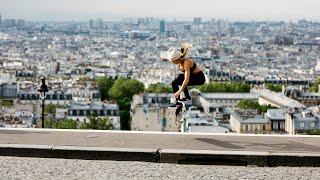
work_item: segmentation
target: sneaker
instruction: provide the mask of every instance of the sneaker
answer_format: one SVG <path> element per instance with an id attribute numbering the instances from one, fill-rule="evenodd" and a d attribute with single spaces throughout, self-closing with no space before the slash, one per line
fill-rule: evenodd
<path id="1" fill-rule="evenodd" d="M 191 98 L 181 98 L 183 99 L 179 99 L 178 102 L 185 103 L 186 102 L 190 102 L 191 100 Z"/>
<path id="2" fill-rule="evenodd" d="M 177 102 L 176 103 L 169 106 L 167 107 L 170 108 L 176 108 L 183 105 L 181 104 L 183 103 Z"/>

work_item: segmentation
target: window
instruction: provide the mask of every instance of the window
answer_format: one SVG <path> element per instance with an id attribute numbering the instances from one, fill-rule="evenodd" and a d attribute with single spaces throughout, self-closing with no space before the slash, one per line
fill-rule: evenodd
<path id="1" fill-rule="evenodd" d="M 311 122 L 310 124 L 310 128 L 315 128 L 315 122 Z"/>
<path id="2" fill-rule="evenodd" d="M 167 122 L 166 118 L 163 118 L 162 121 L 162 126 L 165 127 L 167 126 Z"/>
<path id="3" fill-rule="evenodd" d="M 273 122 L 272 125 L 273 130 L 278 130 L 278 122 Z"/>
<path id="4" fill-rule="evenodd" d="M 300 125 L 301 128 L 304 128 L 304 122 L 301 122 Z"/>

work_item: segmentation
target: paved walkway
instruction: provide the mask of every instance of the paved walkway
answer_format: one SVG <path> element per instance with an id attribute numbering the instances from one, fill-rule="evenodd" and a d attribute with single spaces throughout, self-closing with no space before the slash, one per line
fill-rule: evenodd
<path id="1" fill-rule="evenodd" d="M 284 157 L 291 156 L 296 158 L 301 157 L 309 158 L 313 160 L 320 157 L 320 136 L 292 136 L 270 135 L 249 135 L 227 134 L 192 134 L 170 133 L 118 131 L 98 131 L 76 130 L 21 129 L 0 129 L 0 147 L 7 148 L 18 148 L 49 149 L 63 150 L 68 149 L 68 152 L 79 150 L 86 151 L 107 151 L 136 152 L 131 156 L 137 156 L 138 153 L 143 151 L 146 159 L 149 154 L 151 159 L 145 161 L 152 161 L 153 155 L 159 156 L 159 152 L 164 154 L 160 158 L 160 162 L 198 163 L 204 159 L 209 158 L 203 155 L 209 155 L 215 161 L 220 158 L 215 155 L 241 155 L 240 159 L 244 157 L 253 156 L 265 157 L 268 156 L 280 156 Z M 264 159 L 265 163 L 270 163 L 270 159 Z M 187 154 L 189 157 L 181 157 L 181 154 Z M 236 163 L 239 161 L 233 159 L 232 163 Z M 10 153 L 2 153 L 2 155 L 10 155 Z M 185 160 L 191 157 L 194 157 L 189 161 Z M 96 158 L 88 156 L 90 160 Z M 282 163 L 287 160 L 281 159 Z M 298 158 L 293 161 L 300 161 Z M 198 155 L 198 159 L 193 158 Z M 121 158 L 116 160 L 126 160 Z M 178 154 L 179 157 L 173 156 Z M 128 160 L 135 160 L 129 158 Z M 119 154 L 118 156 L 123 157 Z"/>
<path id="2" fill-rule="evenodd" d="M 42 179 L 46 180 L 51 179 L 86 180 L 90 179 L 99 180 L 111 179 L 120 180 L 130 180 L 134 179 L 149 180 L 159 179 L 164 180 L 190 180 L 194 179 L 209 180 L 317 180 L 320 176 L 320 167 L 261 167 L 249 166 L 195 165 L 173 164 L 161 163 L 139 162 L 117 161 L 84 160 L 70 159 L 56 159 L 40 158 L 18 157 L 0 157 L 0 179 L 33 180 L 35 179 L 40 180 Z"/>

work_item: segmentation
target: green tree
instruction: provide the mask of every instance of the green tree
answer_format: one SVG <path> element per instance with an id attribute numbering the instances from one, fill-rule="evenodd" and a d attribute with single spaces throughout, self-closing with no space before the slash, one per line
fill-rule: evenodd
<path id="1" fill-rule="evenodd" d="M 54 120 L 52 119 L 45 119 L 45 125 L 44 123 L 45 128 L 54 128 L 55 126 Z"/>
<path id="2" fill-rule="evenodd" d="M 89 117 L 89 123 L 84 124 L 79 128 L 84 129 L 92 129 L 107 130 L 111 130 L 113 129 L 113 125 L 112 124 L 108 118 L 104 118 L 98 117 L 94 115 L 93 115 Z"/>
<path id="3" fill-rule="evenodd" d="M 230 83 L 224 83 L 212 82 L 214 83 L 205 84 L 201 86 L 200 86 L 199 90 L 202 92 L 213 92 L 230 93 L 241 93 L 250 92 L 250 85 L 243 83 L 234 82 Z"/>
<path id="4" fill-rule="evenodd" d="M 114 80 L 112 78 L 108 77 L 101 77 L 97 79 L 97 80 L 99 87 L 101 96 L 101 100 L 103 101 L 105 100 L 109 100 L 109 97 L 108 92 L 113 85 L 114 84 Z"/>
<path id="5" fill-rule="evenodd" d="M 49 104 L 45 105 L 45 113 L 48 113 L 54 115 L 56 112 L 57 106 L 53 104 Z"/>
<path id="6" fill-rule="evenodd" d="M 151 93 L 173 93 L 173 91 L 172 87 L 163 83 L 158 83 L 156 84 L 150 84 L 147 89 L 146 92 Z"/>
<path id="7" fill-rule="evenodd" d="M 108 118 L 98 118 L 98 125 L 99 129 L 104 130 L 111 130 L 113 129 L 113 125 Z"/>
<path id="8" fill-rule="evenodd" d="M 269 105 L 261 105 L 257 102 L 253 100 L 242 100 L 238 102 L 237 107 L 241 109 L 250 109 L 257 110 L 259 114 L 261 114 L 267 112 L 268 109 L 275 109 L 276 107 Z"/>
<path id="9" fill-rule="evenodd" d="M 4 106 L 5 107 L 12 107 L 14 103 L 13 102 L 12 100 L 2 100 L 1 102 L 0 100 L 1 104 L 0 105 Z"/>
<path id="10" fill-rule="evenodd" d="M 120 113 L 120 119 L 121 129 L 124 130 L 130 130 L 130 120 L 131 122 L 130 115 L 130 104 L 132 100 L 133 95 L 136 94 L 140 93 L 144 91 L 144 87 L 143 83 L 139 82 L 140 81 L 129 79 L 124 78 L 120 78 L 115 81 L 113 85 L 110 89 L 108 93 L 109 97 L 117 101 L 119 105 Z"/>
<path id="11" fill-rule="evenodd" d="M 282 85 L 276 84 L 266 84 L 267 89 L 268 89 L 275 92 L 282 92 Z"/>
<path id="12" fill-rule="evenodd" d="M 315 82 L 316 83 L 312 83 L 314 84 L 310 87 L 310 91 L 313 92 L 319 92 L 320 78 L 318 78 Z"/>
<path id="13" fill-rule="evenodd" d="M 110 89 L 108 93 L 111 99 L 114 99 L 118 101 L 122 99 L 127 98 L 131 100 L 133 95 L 144 91 L 144 84 L 136 80 L 128 79 L 124 78 L 120 78 L 116 80 L 113 85 Z"/>
<path id="14" fill-rule="evenodd" d="M 238 102 L 237 107 L 241 109 L 258 109 L 260 105 L 259 104 L 258 102 L 251 100 L 242 100 Z"/>
<path id="15" fill-rule="evenodd" d="M 131 128 L 131 122 L 130 111 L 127 109 L 121 110 L 120 108 L 120 125 L 122 130 L 130 130 Z"/>
<path id="16" fill-rule="evenodd" d="M 306 134 L 311 135 L 320 135 L 320 129 L 314 129 L 316 130 L 311 130 L 306 133 Z"/>
<path id="17" fill-rule="evenodd" d="M 61 120 L 57 121 L 52 119 L 48 119 L 46 120 L 45 121 L 45 128 L 49 128 L 62 129 L 77 129 L 78 125 L 78 124 L 75 120 L 71 119 Z"/>

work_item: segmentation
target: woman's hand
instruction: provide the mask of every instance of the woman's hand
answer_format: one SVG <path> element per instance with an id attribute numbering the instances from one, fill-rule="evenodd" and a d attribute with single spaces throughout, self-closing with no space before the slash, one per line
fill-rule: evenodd
<path id="1" fill-rule="evenodd" d="M 178 92 L 174 93 L 175 98 L 178 99 L 180 98 L 181 91 L 176 91 Z"/>

